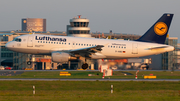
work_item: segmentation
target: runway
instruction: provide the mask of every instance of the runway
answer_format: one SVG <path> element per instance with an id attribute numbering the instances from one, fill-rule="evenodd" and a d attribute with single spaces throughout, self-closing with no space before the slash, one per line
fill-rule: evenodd
<path id="1" fill-rule="evenodd" d="M 0 81 L 164 81 L 179 82 L 180 80 L 180 79 L 53 79 L 55 78 L 49 79 L 51 78 L 43 79 L 39 78 L 35 79 L 29 78 L 1 78 Z"/>

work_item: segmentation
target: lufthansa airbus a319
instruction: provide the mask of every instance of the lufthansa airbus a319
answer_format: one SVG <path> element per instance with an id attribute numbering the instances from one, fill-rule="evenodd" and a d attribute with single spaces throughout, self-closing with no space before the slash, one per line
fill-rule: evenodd
<path id="1" fill-rule="evenodd" d="M 67 62 L 72 59 L 78 59 L 82 57 L 86 60 L 87 59 L 118 59 L 131 58 L 142 57 L 156 54 L 160 54 L 165 52 L 169 52 L 174 50 L 174 46 L 166 45 L 164 44 L 173 16 L 173 14 L 166 13 L 161 16 L 161 17 L 146 33 L 137 40 L 134 41 L 122 40 L 103 39 L 89 38 L 76 37 L 64 36 L 42 35 L 35 34 L 29 35 L 24 35 L 16 37 L 13 41 L 8 42 L 8 43 L 4 46 L 10 50 L 17 52 L 32 54 L 34 54 L 51 55 L 52 59 L 53 62 L 62 63 Z M 84 63 L 82 67 L 83 69 L 87 69 L 89 64 L 85 63 Z"/>

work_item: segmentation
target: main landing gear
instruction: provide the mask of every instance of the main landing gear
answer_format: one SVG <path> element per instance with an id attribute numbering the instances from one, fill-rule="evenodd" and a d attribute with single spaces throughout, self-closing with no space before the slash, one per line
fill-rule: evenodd
<path id="1" fill-rule="evenodd" d="M 85 58 L 85 62 L 82 66 L 82 70 L 83 68 L 84 70 L 88 68 L 88 63 L 87 65 L 86 60 Z"/>
<path id="2" fill-rule="evenodd" d="M 86 63 L 82 65 L 82 69 L 87 69 L 88 68 L 88 64 Z"/>

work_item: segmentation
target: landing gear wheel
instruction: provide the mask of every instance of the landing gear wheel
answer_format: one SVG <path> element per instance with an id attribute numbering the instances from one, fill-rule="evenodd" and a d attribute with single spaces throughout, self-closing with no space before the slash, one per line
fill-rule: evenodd
<path id="1" fill-rule="evenodd" d="M 32 61 L 31 62 L 32 58 L 32 54 L 30 55 L 29 56 L 29 61 L 27 61 L 27 65 L 31 65 Z"/>
<path id="2" fill-rule="evenodd" d="M 86 63 L 82 65 L 82 69 L 84 69 L 84 70 L 88 68 L 88 64 Z"/>
<path id="3" fill-rule="evenodd" d="M 31 61 L 29 61 L 28 60 L 27 65 L 31 65 Z"/>

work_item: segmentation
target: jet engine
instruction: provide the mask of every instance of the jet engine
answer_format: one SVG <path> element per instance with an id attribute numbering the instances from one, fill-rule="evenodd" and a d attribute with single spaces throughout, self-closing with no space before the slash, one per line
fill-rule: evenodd
<path id="1" fill-rule="evenodd" d="M 61 63 L 66 62 L 67 62 L 72 59 L 75 59 L 75 57 L 71 57 L 68 53 L 62 52 L 52 52 L 51 57 L 52 55 L 52 61 L 55 62 Z"/>

